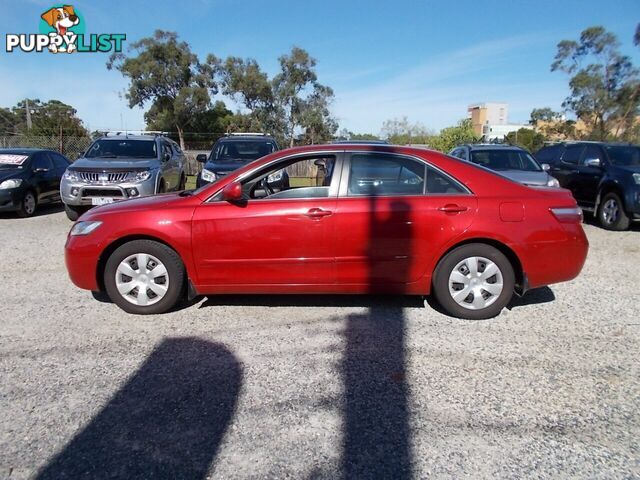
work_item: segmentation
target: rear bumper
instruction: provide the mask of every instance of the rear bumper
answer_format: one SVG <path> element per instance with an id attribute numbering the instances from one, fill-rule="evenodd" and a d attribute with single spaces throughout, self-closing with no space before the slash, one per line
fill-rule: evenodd
<path id="1" fill-rule="evenodd" d="M 589 243 L 581 224 L 563 224 L 564 235 L 559 235 L 556 239 L 529 243 L 524 258 L 530 259 L 522 265 L 527 275 L 529 289 L 571 280 L 579 275 L 587 258 Z"/>

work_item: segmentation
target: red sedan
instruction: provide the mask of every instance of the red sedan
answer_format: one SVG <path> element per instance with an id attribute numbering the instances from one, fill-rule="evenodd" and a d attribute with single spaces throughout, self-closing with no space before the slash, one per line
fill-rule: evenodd
<path id="1" fill-rule="evenodd" d="M 295 148 L 268 155 L 196 191 L 136 199 L 92 209 L 73 226 L 66 245 L 66 264 L 72 281 L 80 288 L 104 292 L 126 312 L 145 314 L 167 312 L 184 296 L 237 293 L 258 294 L 290 294 L 294 293 L 341 294 L 389 293 L 435 296 L 446 312 L 461 318 L 481 319 L 497 315 L 513 296 L 531 288 L 574 279 L 582 269 L 589 246 L 581 225 L 582 213 L 568 190 L 526 187 L 479 166 L 432 151 L 397 146 L 345 144 Z"/>

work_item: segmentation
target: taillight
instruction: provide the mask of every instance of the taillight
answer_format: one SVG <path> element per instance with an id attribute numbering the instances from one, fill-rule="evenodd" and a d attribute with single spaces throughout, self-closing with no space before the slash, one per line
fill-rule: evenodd
<path id="1" fill-rule="evenodd" d="M 583 213 L 581 208 L 576 206 L 577 207 L 554 207 L 550 208 L 551 213 L 555 216 L 558 221 L 564 223 L 581 223 L 583 220 Z"/>

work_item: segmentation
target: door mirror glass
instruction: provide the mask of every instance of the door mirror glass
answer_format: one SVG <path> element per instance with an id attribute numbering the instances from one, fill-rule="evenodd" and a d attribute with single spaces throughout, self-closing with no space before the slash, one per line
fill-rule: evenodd
<path id="1" fill-rule="evenodd" d="M 207 159 L 207 155 L 205 154 L 198 154 L 196 157 L 196 161 L 200 163 L 206 163 Z"/>
<path id="2" fill-rule="evenodd" d="M 541 164 L 541 169 L 542 167 L 543 171 L 549 171 L 551 167 L 550 166 L 550 165 L 546 163 L 542 163 L 544 164 Z"/>
<path id="3" fill-rule="evenodd" d="M 170 160 L 171 156 L 171 154 L 167 152 L 165 152 L 162 157 L 162 160 L 166 162 Z"/>
<path id="4" fill-rule="evenodd" d="M 242 186 L 240 182 L 233 182 L 224 187 L 222 194 L 222 199 L 229 202 L 236 203 L 242 201 L 243 198 L 242 193 Z"/>
<path id="5" fill-rule="evenodd" d="M 601 166 L 601 162 L 599 158 L 590 158 L 585 160 L 584 165 L 590 167 L 598 168 Z"/>

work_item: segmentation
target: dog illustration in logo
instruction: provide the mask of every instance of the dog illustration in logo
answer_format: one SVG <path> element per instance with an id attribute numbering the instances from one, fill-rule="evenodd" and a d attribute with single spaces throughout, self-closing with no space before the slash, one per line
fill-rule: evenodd
<path id="1" fill-rule="evenodd" d="M 46 23 L 55 29 L 58 36 L 63 37 L 67 34 L 67 30 L 72 27 L 79 24 L 80 20 L 75 13 L 73 6 L 69 5 L 65 5 L 61 7 L 55 7 L 43 13 L 41 17 Z M 72 43 L 65 45 L 65 41 L 59 44 L 52 42 L 49 46 L 49 50 L 53 53 L 64 52 L 71 53 L 76 50 L 76 45 Z"/>

